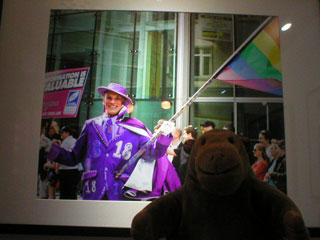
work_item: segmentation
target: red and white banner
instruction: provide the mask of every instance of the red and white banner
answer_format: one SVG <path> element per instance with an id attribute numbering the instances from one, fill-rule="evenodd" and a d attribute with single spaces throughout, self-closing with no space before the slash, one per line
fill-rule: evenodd
<path id="1" fill-rule="evenodd" d="M 42 113 L 42 118 L 72 118 L 76 117 L 82 96 L 88 74 L 90 67 L 84 68 L 69 69 L 45 73 L 45 82 Z"/>

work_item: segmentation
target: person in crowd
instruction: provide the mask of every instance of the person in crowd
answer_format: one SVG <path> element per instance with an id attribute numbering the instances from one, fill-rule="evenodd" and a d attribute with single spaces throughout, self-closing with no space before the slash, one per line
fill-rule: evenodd
<path id="1" fill-rule="evenodd" d="M 271 141 L 272 137 L 270 131 L 266 130 L 261 130 L 259 133 L 259 143 L 260 143 L 265 147 L 266 153 L 269 159 L 272 159 L 271 152 L 270 153 Z"/>
<path id="2" fill-rule="evenodd" d="M 158 178 L 154 179 L 152 174 L 153 170 L 160 176 L 162 170 L 166 172 L 169 166 L 160 168 L 157 162 L 165 153 L 172 140 L 171 132 L 174 126 L 171 122 L 165 121 L 158 130 L 161 133 L 155 142 L 144 148 L 145 144 L 150 140 L 152 134 L 141 121 L 130 117 L 125 117 L 125 113 L 128 111 L 128 105 L 132 104 L 132 100 L 128 97 L 126 89 L 120 85 L 115 83 L 111 83 L 106 86 L 99 87 L 98 91 L 103 98 L 104 109 L 104 113 L 100 116 L 86 121 L 80 135 L 71 150 L 68 151 L 55 144 L 47 147 L 49 159 L 62 164 L 72 166 L 84 160 L 84 172 L 82 176 L 83 186 L 83 194 L 82 198 L 86 200 L 128 200 L 125 193 L 127 189 L 136 191 L 137 194 L 144 193 L 143 197 L 147 198 L 149 193 L 153 196 L 161 196 L 162 193 L 155 193 L 152 188 L 162 179 Z M 178 178 L 171 178 L 166 184 L 167 191 L 173 191 L 180 186 L 180 182 Z M 135 161 L 131 161 L 132 157 L 142 148 L 146 151 Z"/>
<path id="3" fill-rule="evenodd" d="M 58 182 L 58 169 L 56 164 L 52 161 L 48 159 L 46 159 L 46 161 L 42 168 L 46 171 L 47 171 L 47 177 L 46 181 L 48 186 L 48 198 L 51 199 L 55 199 L 56 197 L 56 186 Z M 57 144 L 61 144 L 61 138 L 59 132 L 59 126 L 57 122 L 52 120 L 50 120 L 47 124 L 46 126 L 48 127 L 45 131 L 45 132 L 41 137 L 41 141 L 46 144 L 52 144 L 53 141 Z"/>
<path id="4" fill-rule="evenodd" d="M 77 191 L 80 178 L 80 174 L 83 169 L 81 162 L 79 162 L 79 163 L 73 166 L 69 166 L 61 164 L 58 164 L 59 173 L 59 177 L 60 185 L 59 183 L 60 195 L 60 199 L 77 199 Z M 65 126 L 63 127 L 62 127 L 60 132 L 62 141 L 61 146 L 63 148 L 67 150 L 70 150 L 73 146 L 75 144 L 76 140 L 73 136 L 73 132 L 71 128 L 69 126 Z"/>
<path id="5" fill-rule="evenodd" d="M 48 198 L 51 199 L 56 199 L 56 190 L 57 184 L 59 180 L 58 175 L 58 171 L 57 164 L 54 162 L 48 159 L 44 167 L 45 170 L 48 171 L 48 177 L 47 175 L 48 181 Z"/>
<path id="6" fill-rule="evenodd" d="M 264 182 L 266 182 L 270 184 L 270 185 L 275 186 L 273 181 L 270 178 L 270 174 L 274 169 L 276 162 L 277 158 L 278 160 L 279 155 L 278 140 L 274 139 L 271 140 L 271 145 L 270 149 L 271 155 L 272 156 L 266 175 L 265 173 Z"/>
<path id="7" fill-rule="evenodd" d="M 271 161 L 270 167 L 267 172 L 265 176 L 264 181 L 270 183 L 268 184 L 273 185 L 275 186 L 280 190 L 285 193 L 287 193 L 287 189 L 286 170 L 286 157 L 285 142 L 284 140 L 280 140 L 275 143 L 276 147 L 277 148 L 275 157 L 273 161 L 272 163 Z"/>
<path id="8" fill-rule="evenodd" d="M 50 139 L 45 136 L 46 134 L 46 128 L 47 128 L 46 124 L 42 124 L 41 128 L 40 137 L 39 153 L 38 160 L 38 175 L 39 177 L 38 182 L 39 198 L 43 199 L 47 199 L 48 197 L 48 180 L 47 178 L 48 172 L 44 167 L 47 161 L 46 157 L 47 153 L 45 151 L 45 146 L 49 144 L 50 140 Z"/>
<path id="9" fill-rule="evenodd" d="M 173 139 L 166 152 L 169 160 L 172 164 L 174 158 L 178 157 L 177 156 L 177 154 L 173 151 L 176 149 L 181 148 L 183 144 L 181 140 L 182 132 L 181 128 L 175 127 L 172 133 L 173 137 Z"/>
<path id="10" fill-rule="evenodd" d="M 50 124 L 49 130 L 47 134 L 46 135 L 50 140 L 55 141 L 61 141 L 61 138 L 59 130 L 60 129 L 58 123 L 55 121 L 51 121 Z"/>
<path id="11" fill-rule="evenodd" d="M 276 156 L 278 152 L 278 142 L 279 140 L 273 138 L 271 141 L 271 145 L 273 146 L 270 147 L 270 151 L 272 156 L 271 160 L 275 158 L 276 158 Z"/>
<path id="12" fill-rule="evenodd" d="M 200 124 L 202 132 L 203 133 L 207 132 L 208 131 L 213 130 L 215 127 L 215 123 L 212 121 L 206 120 L 206 121 L 201 124 Z"/>
<path id="13" fill-rule="evenodd" d="M 189 126 L 184 128 L 183 137 L 183 144 L 181 148 L 174 149 L 176 156 L 173 160 L 173 165 L 175 168 L 178 174 L 178 175 L 182 185 L 185 181 L 186 176 L 187 168 L 189 161 L 189 156 L 191 152 L 191 150 L 197 138 L 197 129 L 192 127 L 193 126 Z"/>
<path id="14" fill-rule="evenodd" d="M 252 150 L 253 150 L 254 144 L 255 143 L 251 142 L 250 138 L 246 136 L 242 136 L 241 138 L 240 136 L 241 141 L 244 145 L 246 149 L 249 159 L 250 165 L 252 165 L 256 160 L 254 156 L 254 154 Z"/>
<path id="15" fill-rule="evenodd" d="M 264 180 L 265 173 L 267 172 L 269 161 L 269 159 L 265 151 L 265 147 L 260 143 L 258 143 L 254 145 L 253 154 L 254 152 L 254 157 L 257 159 L 252 166 L 253 171 L 259 180 L 262 181 Z"/>

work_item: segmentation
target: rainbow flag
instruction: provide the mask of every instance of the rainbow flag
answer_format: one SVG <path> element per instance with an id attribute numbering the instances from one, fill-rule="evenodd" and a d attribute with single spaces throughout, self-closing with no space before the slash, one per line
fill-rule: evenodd
<path id="1" fill-rule="evenodd" d="M 264 28 L 251 38 L 252 40 L 247 44 L 242 45 L 232 56 L 234 57 L 226 68 L 224 68 L 222 72 L 217 75 L 216 79 L 226 82 L 252 89 L 282 96 L 282 78 L 281 67 L 279 29 L 278 17 L 276 17 L 266 24 Z"/>

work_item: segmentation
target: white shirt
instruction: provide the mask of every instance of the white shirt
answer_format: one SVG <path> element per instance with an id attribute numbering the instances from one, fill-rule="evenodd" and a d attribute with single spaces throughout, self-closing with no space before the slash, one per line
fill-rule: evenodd
<path id="1" fill-rule="evenodd" d="M 175 144 L 172 143 L 172 141 L 168 148 L 171 148 L 173 150 L 177 148 L 181 142 L 182 141 L 179 141 Z M 170 162 L 172 163 L 174 156 L 175 155 L 167 154 L 167 156 Z"/>
<path id="2" fill-rule="evenodd" d="M 61 144 L 61 147 L 67 150 L 70 150 L 73 146 L 76 141 L 76 140 L 73 136 L 69 136 L 63 140 Z M 59 168 L 60 170 L 71 169 L 78 169 L 79 171 L 83 170 L 82 164 L 80 163 L 76 164 L 78 165 L 73 166 L 69 166 L 63 165 L 61 164 Z"/>
<path id="3" fill-rule="evenodd" d="M 272 159 L 273 158 L 270 150 L 271 150 L 271 146 L 273 145 L 269 145 L 266 149 L 266 153 L 269 158 L 270 162 Z"/>

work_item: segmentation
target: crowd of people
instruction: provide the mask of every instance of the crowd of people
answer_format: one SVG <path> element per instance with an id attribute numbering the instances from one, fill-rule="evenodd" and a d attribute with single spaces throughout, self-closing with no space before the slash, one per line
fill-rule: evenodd
<path id="1" fill-rule="evenodd" d="M 287 194 L 286 173 L 286 160 L 285 141 L 272 138 L 270 131 L 262 130 L 259 133 L 258 143 L 255 144 L 252 151 L 255 159 L 251 166 L 256 176 L 259 180 L 267 183 L 277 188 Z M 172 162 L 179 176 L 181 183 L 184 183 L 188 158 L 193 144 L 197 137 L 197 129 L 190 126 L 184 128 L 183 141 L 181 141 L 181 129 L 176 127 L 174 132 L 173 132 L 175 144 L 170 145 L 167 151 L 168 156 L 173 156 Z M 200 124 L 202 134 L 215 128 L 215 122 L 207 120 Z M 241 138 L 246 147 L 247 151 L 251 151 L 250 145 L 247 138 Z M 222 129 L 235 132 L 233 125 L 225 125 Z"/>
<path id="2" fill-rule="evenodd" d="M 46 121 L 41 130 L 38 171 L 39 179 L 38 190 L 39 198 L 55 199 L 59 193 L 59 199 L 76 199 L 80 198 L 94 200 L 151 200 L 178 189 L 185 181 L 191 150 L 198 136 L 198 129 L 190 125 L 182 129 L 175 126 L 172 122 L 160 119 L 152 134 L 142 122 L 137 119 L 125 116 L 132 101 L 127 95 L 124 87 L 118 84 L 111 83 L 107 86 L 98 87 L 98 91 L 103 98 L 104 110 L 103 115 L 86 121 L 78 139 L 74 139 L 72 129 L 68 126 L 64 126 L 60 129 L 56 121 Z M 253 155 L 256 160 L 251 166 L 258 179 L 276 187 L 286 194 L 286 168 L 285 145 L 283 140 L 272 139 L 269 131 L 263 130 L 259 132 L 259 142 L 253 146 Z M 213 121 L 207 120 L 200 124 L 202 134 L 217 128 Z M 235 132 L 233 125 L 225 125 L 223 129 Z M 154 142 L 149 142 L 156 133 L 158 137 Z"/>
<path id="3" fill-rule="evenodd" d="M 79 163 L 73 166 L 69 166 L 56 163 L 46 158 L 48 150 L 46 147 L 53 143 L 58 145 L 67 150 L 71 149 L 76 140 L 73 136 L 74 132 L 69 126 L 63 126 L 61 129 L 56 121 L 48 121 L 43 123 L 40 139 L 39 161 L 38 166 L 38 194 L 41 199 L 56 199 L 58 192 L 59 194 L 59 199 L 77 199 L 80 192 L 80 179 L 83 169 L 82 163 Z"/>
<path id="4" fill-rule="evenodd" d="M 254 146 L 253 152 L 256 159 L 252 166 L 253 171 L 260 181 L 262 181 L 276 187 L 283 192 L 287 194 L 286 167 L 286 156 L 285 141 L 281 139 L 282 140 L 273 139 L 269 131 L 265 130 L 261 130 L 259 134 L 259 142 L 256 144 Z"/>

